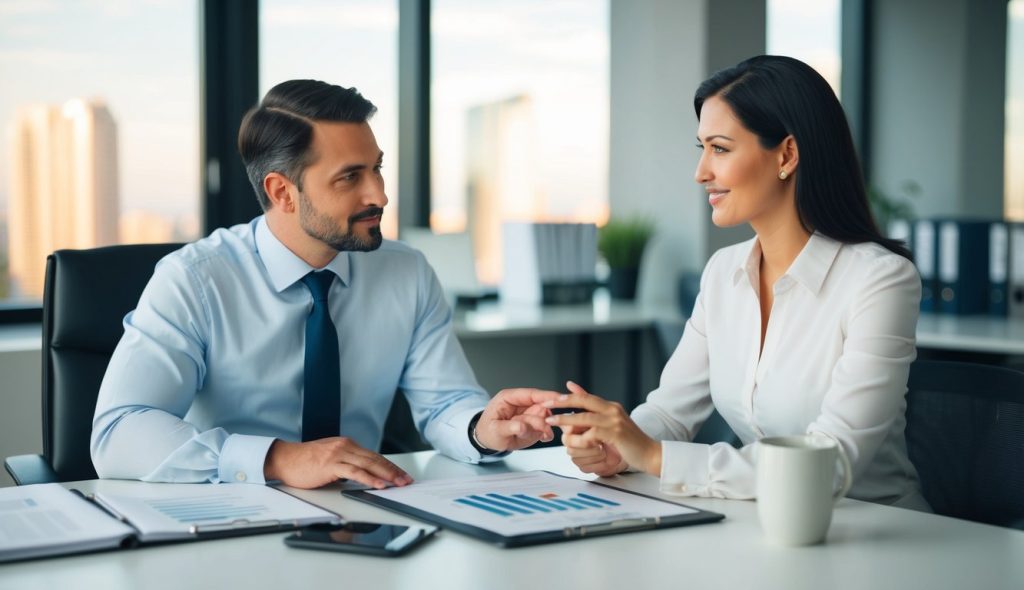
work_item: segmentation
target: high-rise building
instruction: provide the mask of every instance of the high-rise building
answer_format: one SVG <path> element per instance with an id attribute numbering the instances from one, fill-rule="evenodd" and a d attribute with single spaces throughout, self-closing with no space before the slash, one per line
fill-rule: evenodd
<path id="1" fill-rule="evenodd" d="M 175 223 L 173 218 L 156 214 L 148 211 L 138 210 L 130 210 L 121 215 L 119 225 L 119 235 L 121 243 L 126 244 L 159 243 L 175 242 Z"/>
<path id="2" fill-rule="evenodd" d="M 38 297 L 42 295 L 46 255 L 55 250 L 65 248 L 87 248 L 118 243 L 119 206 L 117 140 L 116 123 L 103 102 L 74 99 L 61 106 L 33 105 L 19 108 L 11 134 L 11 184 L 8 222 L 9 264 L 13 296 Z"/>
<path id="3" fill-rule="evenodd" d="M 501 278 L 502 250 L 502 221 L 525 221 L 542 219 L 547 213 L 546 202 L 539 188 L 536 176 L 539 165 L 535 160 L 538 149 L 537 130 L 530 96 L 520 95 L 514 97 L 477 106 L 468 110 L 466 151 L 467 197 L 467 212 L 468 230 L 471 235 L 479 280 L 487 284 L 498 284 Z"/>

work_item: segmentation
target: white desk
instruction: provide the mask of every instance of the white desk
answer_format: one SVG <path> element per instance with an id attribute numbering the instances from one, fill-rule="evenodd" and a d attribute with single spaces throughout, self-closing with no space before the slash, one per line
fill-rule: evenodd
<path id="1" fill-rule="evenodd" d="M 1013 355 L 1024 355 L 1024 320 L 986 316 L 953 316 L 929 313 L 920 315 L 917 328 L 918 347 L 941 350 L 978 352 Z"/>
<path id="2" fill-rule="evenodd" d="M 390 588 L 429 589 L 649 588 L 874 589 L 1003 589 L 1024 587 L 1024 532 L 849 500 L 839 502 L 826 545 L 789 549 L 768 544 L 760 533 L 754 502 L 698 499 L 687 499 L 685 503 L 726 514 L 726 520 L 719 523 L 622 535 L 517 549 L 501 549 L 448 530 L 404 558 L 390 559 L 287 548 L 277 534 L 66 557 L 0 566 L 0 588 L 28 588 L 183 589 L 187 588 L 300 589 L 367 589 Z M 545 469 L 580 476 L 559 448 L 517 452 L 502 464 L 484 467 L 461 464 L 428 452 L 391 457 L 419 480 L 509 470 Z M 410 519 L 339 496 L 338 486 L 296 494 L 357 520 L 411 523 Z M 626 488 L 651 493 L 656 490 L 656 478 L 634 473 L 611 481 Z M 143 484 L 133 482 L 102 481 L 77 484 L 80 490 Z"/>
<path id="3" fill-rule="evenodd" d="M 553 306 L 512 305 L 496 303 L 483 305 L 479 309 L 456 313 L 453 329 L 461 340 L 529 335 L 559 335 L 649 329 L 659 322 L 679 327 L 685 323 L 686 318 L 674 306 L 648 306 L 633 302 L 614 301 L 598 292 L 592 304 Z M 917 328 L 917 344 L 919 348 L 939 350 L 976 352 L 1011 355 L 1024 355 L 1024 320 L 986 316 L 956 316 L 928 313 L 922 313 Z"/>
<path id="4" fill-rule="evenodd" d="M 686 321 L 677 308 L 669 306 L 645 306 L 632 301 L 612 300 L 603 289 L 594 294 L 593 303 L 543 306 L 524 304 L 486 303 L 473 310 L 459 311 L 455 314 L 454 331 L 461 341 L 488 337 L 565 335 L 617 331 L 641 330 L 649 328 L 659 321 L 672 322 L 681 325 Z"/>
<path id="5" fill-rule="evenodd" d="M 674 306 L 646 306 L 633 302 L 613 301 L 606 297 L 596 296 L 593 303 L 575 305 L 549 306 L 486 304 L 477 309 L 457 312 L 454 319 L 454 331 L 461 340 L 524 335 L 559 335 L 645 329 L 660 321 L 682 326 L 686 319 Z M 922 348 L 1010 354 L 1024 354 L 1024 320 L 983 316 L 953 316 L 927 313 L 920 316 L 917 329 L 918 346 Z M 41 343 L 39 324 L 0 326 L 0 353 L 12 351 L 39 350 Z"/>

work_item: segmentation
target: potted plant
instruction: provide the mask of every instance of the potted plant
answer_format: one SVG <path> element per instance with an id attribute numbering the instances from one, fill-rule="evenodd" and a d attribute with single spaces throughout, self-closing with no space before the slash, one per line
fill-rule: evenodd
<path id="1" fill-rule="evenodd" d="M 618 299 L 633 299 L 635 295 L 640 263 L 645 248 L 654 231 L 654 223 L 648 219 L 634 218 L 622 220 L 611 220 L 599 230 L 598 241 L 598 249 L 609 266 L 608 288 L 612 297 Z"/>
<path id="2" fill-rule="evenodd" d="M 877 224 L 882 234 L 887 234 L 890 228 L 890 224 L 895 220 L 908 220 L 914 217 L 913 207 L 909 199 L 917 198 L 922 192 L 922 187 L 916 182 L 912 180 L 907 180 L 900 184 L 900 192 L 907 198 L 899 199 L 875 186 L 869 186 L 868 191 L 868 200 Z"/>

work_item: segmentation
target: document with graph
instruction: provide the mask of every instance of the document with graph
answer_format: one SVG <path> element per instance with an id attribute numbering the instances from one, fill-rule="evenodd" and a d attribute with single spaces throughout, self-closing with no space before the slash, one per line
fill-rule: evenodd
<path id="1" fill-rule="evenodd" d="M 136 529 L 139 542 L 155 542 L 182 539 L 206 535 L 215 536 L 244 533 L 253 529 L 289 529 L 312 524 L 341 522 L 341 518 L 335 514 L 271 487 L 251 484 L 152 484 L 145 486 L 135 486 L 122 491 L 97 493 L 93 498 L 95 502 L 116 517 L 131 524 Z"/>
<path id="2" fill-rule="evenodd" d="M 345 495 L 412 516 L 504 546 L 515 546 L 560 541 L 599 535 L 711 522 L 722 519 L 722 515 L 591 482 L 541 471 L 532 471 L 420 482 L 410 486 L 380 490 L 347 490 Z"/>

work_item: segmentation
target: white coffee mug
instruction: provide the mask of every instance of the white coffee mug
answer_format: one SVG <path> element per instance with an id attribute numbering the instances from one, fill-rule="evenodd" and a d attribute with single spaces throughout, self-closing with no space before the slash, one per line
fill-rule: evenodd
<path id="1" fill-rule="evenodd" d="M 820 434 L 764 438 L 758 441 L 757 490 L 758 511 L 762 528 L 769 539 L 777 543 L 787 545 L 807 545 L 823 542 L 830 525 L 834 503 L 847 493 L 852 483 L 852 474 L 849 460 L 834 439 Z M 843 482 L 838 490 L 833 491 L 837 461 L 842 464 Z"/>

